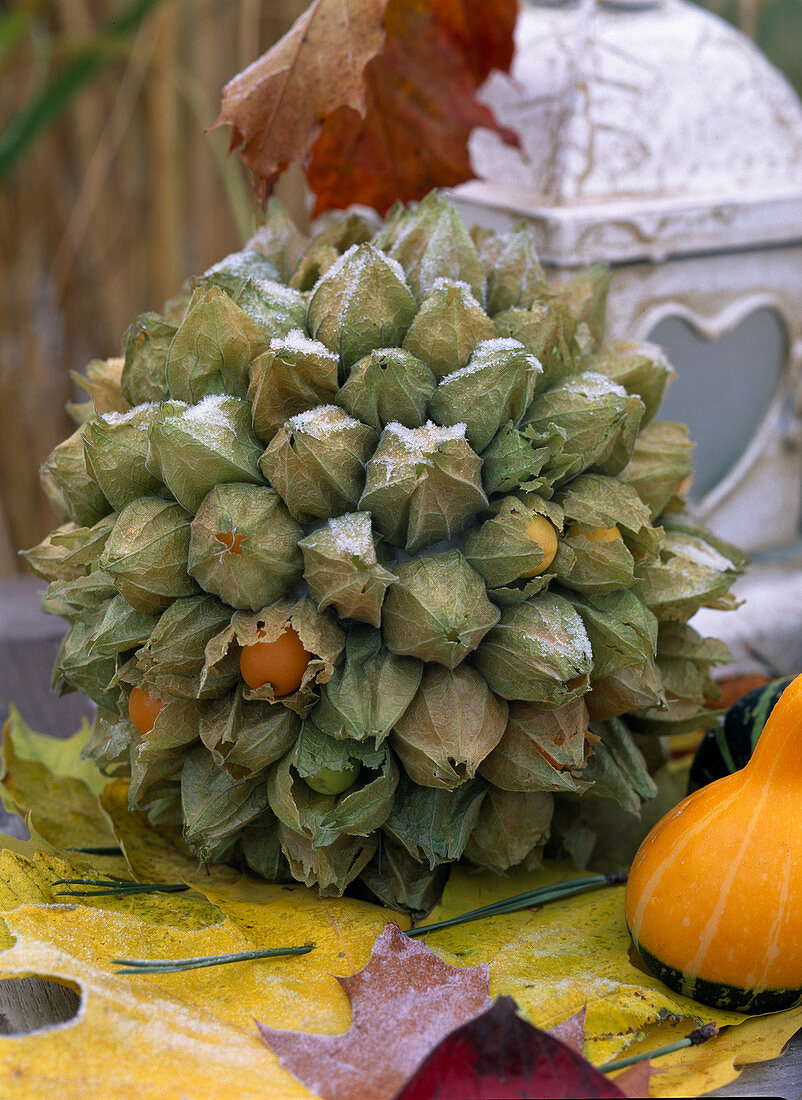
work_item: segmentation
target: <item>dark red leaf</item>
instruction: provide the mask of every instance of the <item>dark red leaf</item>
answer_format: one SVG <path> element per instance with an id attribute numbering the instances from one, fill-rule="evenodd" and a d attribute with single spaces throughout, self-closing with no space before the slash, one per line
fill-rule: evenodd
<path id="1" fill-rule="evenodd" d="M 611 1081 L 571 1049 L 547 1033 L 538 1030 L 519 1017 L 512 997 L 501 997 L 489 1011 L 450 1033 L 430 1055 L 398 1094 L 396 1100 L 505 1100 L 509 1098 L 539 1099 L 624 1097 L 624 1093 Z"/>

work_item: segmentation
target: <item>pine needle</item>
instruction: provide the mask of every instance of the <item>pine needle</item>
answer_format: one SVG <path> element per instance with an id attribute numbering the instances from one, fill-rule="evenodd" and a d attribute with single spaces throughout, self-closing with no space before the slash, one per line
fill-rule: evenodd
<path id="1" fill-rule="evenodd" d="M 274 957 L 306 954 L 313 950 L 314 944 L 268 949 L 257 949 L 238 953 L 181 959 L 113 959 L 113 963 L 124 968 L 114 972 L 119 975 L 167 974 L 244 961 Z"/>
<path id="2" fill-rule="evenodd" d="M 172 883 L 168 884 L 156 883 L 125 882 L 107 879 L 94 880 L 88 879 L 63 879 L 55 881 L 53 885 L 65 885 L 87 887 L 92 889 L 54 891 L 59 896 L 82 897 L 97 897 L 112 896 L 123 897 L 140 894 L 155 893 L 174 893 L 186 891 L 191 888 L 185 883 Z"/>
<path id="3" fill-rule="evenodd" d="M 504 899 L 451 918 L 428 925 L 423 925 L 406 930 L 406 936 L 416 936 L 475 920 L 511 912 L 565 898 L 586 890 L 608 886 L 626 882 L 627 876 L 624 872 L 600 875 L 594 875 L 554 884 Z"/>

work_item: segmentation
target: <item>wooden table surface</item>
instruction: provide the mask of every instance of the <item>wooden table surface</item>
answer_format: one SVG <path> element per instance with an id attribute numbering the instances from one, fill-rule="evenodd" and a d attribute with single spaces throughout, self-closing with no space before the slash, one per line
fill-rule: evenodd
<path id="1" fill-rule="evenodd" d="M 78 694 L 57 697 L 50 687 L 52 666 L 66 626 L 61 619 L 41 613 L 37 604 L 44 585 L 33 577 L 0 579 L 0 717 L 4 721 L 10 702 L 16 704 L 26 722 L 37 731 L 57 736 L 67 736 L 78 729 L 83 715 L 90 716 L 93 705 Z M 63 988 L 32 978 L 24 981 L 0 982 L 0 1036 L 15 1033 L 69 1018 L 75 1007 L 64 1002 Z M 747 1066 L 736 1082 L 707 1095 L 722 1097 L 780 1097 L 784 1100 L 802 1100 L 802 1030 L 795 1037 L 782 1057 L 771 1062 Z M 28 835 L 21 820 L 7 817 L 0 806 L 0 830 L 22 836 Z"/>

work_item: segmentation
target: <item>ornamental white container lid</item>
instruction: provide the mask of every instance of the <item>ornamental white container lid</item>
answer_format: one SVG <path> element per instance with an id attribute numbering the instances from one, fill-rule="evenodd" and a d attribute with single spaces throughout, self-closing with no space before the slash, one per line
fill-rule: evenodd
<path id="1" fill-rule="evenodd" d="M 506 145 L 494 131 L 476 130 L 470 140 L 475 179 L 455 190 L 458 206 L 486 223 L 504 223 L 490 211 L 532 219 L 540 241 L 542 259 L 558 266 L 651 258 L 802 240 L 802 105 L 790 85 L 746 36 L 715 16 L 683 0 L 529 0 L 523 3 L 516 29 L 516 51 L 509 74 L 493 73 L 479 93 L 501 122 L 519 135 L 520 149 Z"/>

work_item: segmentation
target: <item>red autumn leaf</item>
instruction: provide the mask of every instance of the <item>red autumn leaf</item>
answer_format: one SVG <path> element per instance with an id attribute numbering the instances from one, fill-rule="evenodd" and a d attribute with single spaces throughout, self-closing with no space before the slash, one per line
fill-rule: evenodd
<path id="1" fill-rule="evenodd" d="M 390 924 L 376 942 L 368 964 L 355 975 L 337 979 L 351 1000 L 352 1024 L 343 1035 L 319 1035 L 274 1029 L 257 1022 L 262 1038 L 278 1057 L 282 1065 L 311 1090 L 327 1100 L 389 1100 L 443 1037 L 490 1006 L 487 965 L 457 969 L 440 960 L 427 946 L 404 935 L 396 925 Z"/>
<path id="2" fill-rule="evenodd" d="M 396 1100 L 503 1100 L 507 1098 L 608 1098 L 626 1096 L 617 1086 L 572 1049 L 549 1034 L 538 1030 L 518 1016 L 514 999 L 502 996 L 488 1011 L 453 1031 L 435 1049 L 398 1094 Z"/>
<path id="3" fill-rule="evenodd" d="M 335 110 L 346 106 L 358 116 L 365 111 L 364 67 L 382 48 L 384 40 L 384 15 L 388 0 L 314 0 L 289 31 L 274 47 L 234 78 L 224 87 L 220 114 L 214 126 L 232 125 L 231 149 L 241 146 L 241 157 L 259 179 L 264 180 L 268 189 L 292 160 L 304 160 L 320 132 L 323 121 Z"/>
<path id="4" fill-rule="evenodd" d="M 649 1080 L 657 1072 L 651 1062 L 647 1060 L 629 1067 L 619 1073 L 612 1079 L 625 1096 L 634 1098 L 649 1097 Z M 549 1029 L 547 1034 L 563 1043 L 580 1056 L 584 1056 L 586 1007 L 585 1005 L 579 1011 L 561 1023 Z"/>
<path id="5" fill-rule="evenodd" d="M 253 170 L 264 198 L 289 160 L 304 162 L 309 184 L 316 197 L 316 212 L 362 202 L 384 213 L 395 201 L 413 201 L 437 187 L 453 186 L 472 176 L 466 141 L 476 126 L 499 129 L 492 112 L 477 100 L 475 92 L 492 68 L 507 69 L 512 58 L 518 0 L 383 0 L 352 0 L 348 8 L 363 15 L 370 7 L 371 49 L 363 48 L 368 37 L 360 35 L 357 59 L 340 72 L 342 45 L 317 35 L 314 54 L 310 53 L 311 33 L 325 6 L 335 8 L 335 0 L 317 0 L 309 10 L 317 15 L 306 31 L 293 30 L 257 62 L 225 87 L 219 123 L 233 125 L 232 148 L 240 144 L 243 160 Z M 374 49 L 377 9 L 384 6 L 384 49 Z M 308 75 L 316 59 L 318 67 L 313 82 Z M 506 140 L 515 141 L 514 136 L 503 130 Z"/>

